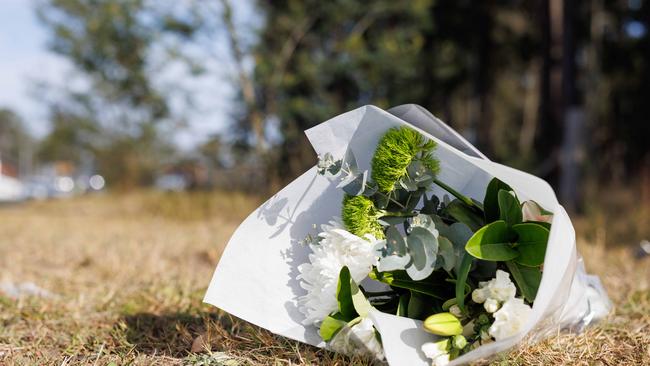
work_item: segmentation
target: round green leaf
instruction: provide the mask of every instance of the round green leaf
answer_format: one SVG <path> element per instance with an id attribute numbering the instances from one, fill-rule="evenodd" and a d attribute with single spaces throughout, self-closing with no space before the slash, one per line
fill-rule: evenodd
<path id="1" fill-rule="evenodd" d="M 518 235 L 516 250 L 519 252 L 519 256 L 514 261 L 525 266 L 535 267 L 541 265 L 544 261 L 545 254 L 549 236 L 549 230 L 540 225 L 533 223 L 525 223 L 521 224 L 515 225 L 512 228 Z"/>
<path id="2" fill-rule="evenodd" d="M 465 247 L 466 251 L 476 258 L 492 261 L 507 261 L 518 257 L 519 253 L 512 248 L 511 234 L 505 221 L 499 220 L 485 226 L 480 229 L 470 238 Z"/>
<path id="3" fill-rule="evenodd" d="M 506 222 L 510 226 L 518 224 L 522 222 L 522 212 L 520 204 L 518 200 L 511 192 L 504 189 L 500 189 L 498 193 L 498 199 L 499 211 L 500 219 Z"/>

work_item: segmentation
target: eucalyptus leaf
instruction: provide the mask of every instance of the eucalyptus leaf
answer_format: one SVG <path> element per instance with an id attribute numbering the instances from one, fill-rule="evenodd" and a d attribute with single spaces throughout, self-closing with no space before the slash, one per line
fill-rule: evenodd
<path id="1" fill-rule="evenodd" d="M 485 216 L 485 222 L 490 223 L 499 220 L 500 216 L 499 212 L 498 195 L 499 191 L 502 190 L 510 191 L 513 189 L 508 185 L 497 178 L 493 178 L 488 185 L 485 196 L 483 202 L 483 208 Z"/>
<path id="2" fill-rule="evenodd" d="M 506 264 L 509 271 L 512 275 L 523 297 L 530 303 L 534 301 L 542 278 L 542 274 L 539 268 L 523 266 L 509 260 Z"/>
<path id="3" fill-rule="evenodd" d="M 416 181 L 423 176 L 427 175 L 427 169 L 426 167 L 421 161 L 417 160 L 413 160 L 409 165 L 407 169 L 407 173 L 412 179 Z"/>
<path id="4" fill-rule="evenodd" d="M 511 238 L 512 236 L 505 221 L 499 220 L 485 226 L 476 232 L 469 240 L 466 245 L 466 251 L 476 258 L 493 261 L 507 261 L 515 258 L 520 254 L 512 248 L 513 244 Z"/>
<path id="5" fill-rule="evenodd" d="M 422 214 L 418 214 L 418 215 L 410 219 L 410 228 L 420 227 L 426 229 L 436 236 L 440 234 L 436 227 L 436 224 L 433 219 L 430 215 Z"/>
<path id="6" fill-rule="evenodd" d="M 523 224 L 514 225 L 512 228 L 518 235 L 516 250 L 519 252 L 519 256 L 514 260 L 519 264 L 533 267 L 541 265 L 543 263 L 549 236 L 549 230 L 540 225 L 533 223 L 521 223 Z"/>
<path id="7" fill-rule="evenodd" d="M 395 226 L 403 224 L 407 219 L 407 217 L 401 216 L 383 216 L 377 221 L 384 226 Z"/>
<path id="8" fill-rule="evenodd" d="M 415 191 L 419 188 L 418 187 L 417 182 L 406 175 L 399 180 L 399 185 L 406 190 L 410 192 Z"/>
<path id="9" fill-rule="evenodd" d="M 407 238 L 407 248 L 408 252 L 411 257 L 411 265 L 406 270 L 411 279 L 418 281 L 426 278 L 433 272 L 438 252 L 438 242 L 436 237 L 428 230 L 421 227 L 414 227 Z"/>
<path id="10" fill-rule="evenodd" d="M 367 197 L 372 197 L 378 190 L 377 184 L 371 181 L 366 181 L 365 186 L 365 187 L 362 194 Z"/>
<path id="11" fill-rule="evenodd" d="M 429 199 L 427 199 L 425 195 L 423 206 L 420 211 L 420 213 L 425 214 L 430 214 L 428 215 L 436 214 L 439 206 L 440 202 L 439 198 L 435 195 L 431 195 L 433 196 Z"/>
<path id="12" fill-rule="evenodd" d="M 387 272 L 397 270 L 405 270 L 411 261 L 411 256 L 407 254 L 403 256 L 395 255 L 390 255 L 380 258 L 377 266 L 377 270 L 381 272 Z"/>
<path id="13" fill-rule="evenodd" d="M 439 236 L 438 238 L 439 254 L 443 260 L 442 267 L 447 271 L 451 271 L 456 264 L 456 256 L 453 244 L 446 237 Z"/>
<path id="14" fill-rule="evenodd" d="M 348 171 L 352 173 L 356 173 L 358 170 L 358 166 L 356 157 L 353 151 L 349 147 L 346 151 L 343 161 L 343 165 Z"/>
<path id="15" fill-rule="evenodd" d="M 338 184 L 336 188 L 341 188 L 344 192 L 352 196 L 358 196 L 363 194 L 366 184 L 368 177 L 368 172 L 367 170 L 363 172 L 355 175 L 350 175 L 345 179 Z"/>
<path id="16" fill-rule="evenodd" d="M 418 205 L 421 199 L 421 198 L 425 191 L 423 188 L 418 188 L 418 189 L 410 194 L 408 199 L 407 200 L 405 211 L 413 211 Z"/>
<path id="17" fill-rule="evenodd" d="M 389 196 L 382 193 L 381 193 L 374 196 L 374 200 L 375 206 L 379 209 L 386 209 L 390 201 Z"/>
<path id="18" fill-rule="evenodd" d="M 391 255 L 396 254 L 402 256 L 407 255 L 407 247 L 405 239 L 396 227 L 390 225 L 385 232 L 386 240 L 386 244 L 387 254 Z"/>

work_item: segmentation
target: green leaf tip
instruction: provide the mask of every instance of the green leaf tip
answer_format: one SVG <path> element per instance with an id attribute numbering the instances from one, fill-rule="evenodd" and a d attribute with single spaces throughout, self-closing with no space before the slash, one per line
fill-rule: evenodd
<path id="1" fill-rule="evenodd" d="M 345 195 L 342 208 L 342 220 L 347 230 L 353 234 L 362 237 L 366 234 L 370 234 L 379 239 L 383 239 L 385 236 L 381 225 L 378 220 L 380 214 L 374 205 L 372 200 L 364 196 L 355 196 Z"/>
<path id="2" fill-rule="evenodd" d="M 371 178 L 377 185 L 380 191 L 387 193 L 393 191 L 397 182 L 407 174 L 407 170 L 412 161 L 419 160 L 432 174 L 436 175 L 440 169 L 438 160 L 432 155 L 437 145 L 434 141 L 428 139 L 418 132 L 408 127 L 399 127 L 388 130 L 380 140 L 377 147 L 371 163 L 372 171 Z"/>

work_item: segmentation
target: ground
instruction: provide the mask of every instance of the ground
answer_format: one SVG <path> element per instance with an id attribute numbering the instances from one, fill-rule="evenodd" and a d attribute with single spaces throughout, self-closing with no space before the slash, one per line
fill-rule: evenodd
<path id="1" fill-rule="evenodd" d="M 202 298 L 225 243 L 238 224 L 260 201 L 239 194 L 199 193 L 189 195 L 141 192 L 128 194 L 108 194 L 0 207 L 0 364 L 39 365 L 120 365 L 124 364 L 145 365 L 369 365 L 368 361 L 340 356 L 276 336 L 202 303 Z M 590 230 L 596 235 L 579 235 L 579 249 L 586 260 L 588 270 L 601 277 L 615 305 L 609 318 L 580 335 L 559 334 L 541 343 L 524 346 L 491 362 L 501 365 L 548 365 L 552 364 L 619 365 L 650 364 L 650 258 L 636 260 L 629 246 L 619 245 L 604 232 Z M 30 297 L 30 287 L 23 287 L 18 298 L 8 292 L 7 286 L 32 283 L 48 293 Z M 645 215 L 639 222 L 648 225 Z"/>

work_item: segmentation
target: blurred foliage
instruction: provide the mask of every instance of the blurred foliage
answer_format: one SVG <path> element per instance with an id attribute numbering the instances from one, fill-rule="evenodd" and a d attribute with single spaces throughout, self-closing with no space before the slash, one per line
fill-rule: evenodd
<path id="1" fill-rule="evenodd" d="M 67 58 L 83 77 L 82 87 L 71 85 L 65 90 L 57 90 L 61 96 L 51 103 L 52 132 L 43 141 L 39 154 L 41 161 L 65 160 L 80 163 L 88 159 L 111 181 L 124 187 L 151 184 L 161 164 L 173 157 L 174 149 L 167 135 L 172 117 L 169 92 L 155 85 L 156 77 L 169 59 L 162 50 L 170 42 L 162 37 L 167 35 L 182 39 L 190 36 L 195 28 L 185 16 L 174 17 L 167 3 L 137 0 L 42 0 L 37 13 L 51 34 L 50 47 L 54 52 Z"/>
<path id="2" fill-rule="evenodd" d="M 368 103 L 384 108 L 404 103 L 419 103 L 459 130 L 493 159 L 540 175 L 558 185 L 563 170 L 582 169 L 588 178 L 624 180 L 637 174 L 650 160 L 646 139 L 650 136 L 646 101 L 650 96 L 647 67 L 649 18 L 650 6 L 647 2 L 586 2 L 501 0 L 480 2 L 419 0 L 410 2 L 341 0 L 328 2 L 287 0 L 270 2 L 258 0 L 258 7 L 264 11 L 266 21 L 253 52 L 260 104 L 266 113 L 279 119 L 283 138 L 279 168 L 284 176 L 294 176 L 313 164 L 313 155 L 301 131 L 335 115 Z M 577 111 L 583 116 L 575 137 L 571 137 L 571 113 Z M 562 166 L 562 154 L 568 155 L 573 165 Z M 569 178 L 568 184 L 579 184 L 579 176 Z"/>
<path id="3" fill-rule="evenodd" d="M 33 139 L 24 128 L 24 123 L 18 115 L 8 109 L 0 108 L 0 162 L 9 159 L 19 159 L 23 153 L 25 148 L 29 149 L 34 143 Z M 18 164 L 15 160 L 13 163 Z"/>
<path id="4" fill-rule="evenodd" d="M 586 174 L 569 177 L 568 183 L 578 186 L 581 179 L 623 181 L 638 174 L 650 161 L 647 145 L 650 86 L 647 58 L 650 46 L 650 5 L 643 1 L 610 1 L 572 2 L 559 0 L 415 1 L 297 0 L 253 1 L 253 20 L 242 23 L 235 14 L 240 8 L 227 0 L 177 2 L 145 0 L 41 0 L 38 13 L 49 31 L 51 49 L 70 60 L 86 78 L 84 87 L 60 91 L 60 97 L 51 103 L 53 130 L 39 149 L 42 160 L 69 159 L 88 153 L 109 176 L 133 184 L 147 183 L 176 154 L 168 138 L 188 116 L 175 114 L 170 95 L 175 88 L 156 82 L 171 60 L 181 60 L 189 69 L 188 77 L 212 72 L 216 83 L 226 68 L 235 65 L 231 78 L 240 92 L 232 112 L 232 127 L 221 136 L 212 136 L 193 153 L 213 168 L 237 174 L 244 187 L 252 181 L 250 172 L 267 175 L 273 183 L 286 182 L 314 164 L 313 152 L 302 131 L 331 117 L 368 103 L 384 108 L 406 103 L 419 103 L 457 129 L 493 159 L 543 176 L 557 186 L 565 172 L 578 170 Z M 213 49 L 214 58 L 206 59 L 186 50 L 190 46 Z M 571 131 L 571 115 L 580 117 L 575 131 Z"/>

